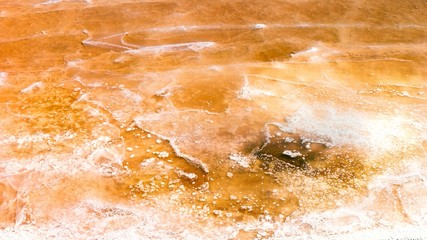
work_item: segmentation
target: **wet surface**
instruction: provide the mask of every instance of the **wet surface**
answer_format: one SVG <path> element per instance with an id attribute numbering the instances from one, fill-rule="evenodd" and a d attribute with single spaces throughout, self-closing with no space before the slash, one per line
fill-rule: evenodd
<path id="1" fill-rule="evenodd" d="M 379 238 L 396 237 L 426 237 L 426 206 L 427 92 L 426 77 L 427 3 L 423 1 L 390 2 L 282 1 L 220 2 L 198 1 L 58 1 L 13 3 L 0 0 L 0 137 L 0 239 L 19 239 L 31 237 L 87 239 L 133 239 L 144 238 L 167 239 L 293 239 L 316 238 L 361 239 L 368 234 Z"/>

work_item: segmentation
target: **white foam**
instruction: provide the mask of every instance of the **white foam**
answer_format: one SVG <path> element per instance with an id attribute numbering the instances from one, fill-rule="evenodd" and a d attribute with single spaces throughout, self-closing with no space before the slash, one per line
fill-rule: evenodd
<path id="1" fill-rule="evenodd" d="M 279 239 L 302 240 L 345 240 L 349 239 L 354 240 L 379 239 L 385 239 L 396 240 L 398 239 L 407 240 L 411 239 L 416 240 L 422 240 L 426 239 L 427 235 L 426 226 L 419 226 L 413 225 L 403 224 L 399 226 L 389 227 L 379 227 L 364 229 L 355 230 L 342 232 L 338 233 L 337 232 L 326 234 L 328 233 L 318 233 L 311 231 L 306 231 L 303 234 L 300 230 L 298 235 L 292 232 L 299 231 L 283 225 L 282 224 L 282 228 L 275 232 L 271 239 Z"/>
<path id="2" fill-rule="evenodd" d="M 60 142 L 65 141 L 72 139 L 76 136 L 76 134 L 68 131 L 62 134 L 52 135 L 42 133 L 38 133 L 31 135 L 14 136 L 4 137 L 0 140 L 0 145 L 4 145 L 2 146 L 13 144 L 17 144 L 18 147 L 36 143 L 56 142 Z"/>
<path id="3" fill-rule="evenodd" d="M 112 146 L 107 147 L 110 139 L 106 137 L 102 137 L 97 139 L 84 142 L 76 148 L 73 152 L 67 153 L 53 153 L 39 154 L 33 157 L 29 156 L 25 159 L 13 158 L 6 158 L 0 159 L 0 169 L 5 169 L 7 175 L 12 175 L 19 174 L 23 172 L 40 172 L 47 176 L 50 174 L 60 174 L 69 175 L 78 174 L 85 171 L 104 175 L 104 168 L 100 167 L 99 157 L 103 156 L 110 161 L 101 163 L 106 164 L 116 163 L 121 164 L 122 154 L 114 149 Z M 74 138 L 75 134 L 67 132 L 61 135 L 36 134 L 34 135 L 18 137 L 10 137 L 1 141 L 1 145 L 17 144 L 20 146 L 28 147 L 29 142 L 35 145 L 39 143 L 45 144 L 44 148 L 48 146 L 45 142 L 50 142 L 54 144 L 56 140 L 59 143 L 65 142 L 66 140 Z"/>
<path id="4" fill-rule="evenodd" d="M 163 199 L 159 196 L 154 206 L 136 205 L 131 206 L 111 203 L 107 201 L 102 201 L 95 198 L 83 198 L 81 202 L 71 206 L 64 206 L 60 209 L 56 208 L 51 209 L 59 212 L 54 219 L 47 223 L 40 223 L 36 225 L 30 224 L 19 224 L 0 230 L 0 239 L 93 239 L 228 239 L 236 236 L 238 232 L 238 227 L 232 226 L 217 226 L 211 221 L 207 221 L 202 218 L 196 218 L 191 213 L 192 209 L 181 208 L 173 211 L 170 208 L 170 199 Z M 200 209 L 201 213 L 206 210 Z"/>
<path id="5" fill-rule="evenodd" d="M 316 105 L 304 105 L 288 118 L 288 123 L 283 129 L 287 131 L 294 132 L 302 131 L 320 137 L 334 145 L 350 145 L 383 151 L 390 151 L 404 144 L 413 144 L 415 141 L 410 132 L 413 126 L 412 122 L 403 116 L 397 115 L 390 115 L 374 114 L 351 109 L 345 109 L 339 110 L 331 105 L 324 106 Z"/>

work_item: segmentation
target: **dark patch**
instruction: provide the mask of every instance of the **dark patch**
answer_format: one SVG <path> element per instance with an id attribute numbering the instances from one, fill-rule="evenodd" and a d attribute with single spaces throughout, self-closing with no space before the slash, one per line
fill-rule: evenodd
<path id="1" fill-rule="evenodd" d="M 282 61 L 290 58 L 291 57 L 291 53 L 297 51 L 296 47 L 292 44 L 285 42 L 275 42 L 271 43 L 265 44 L 261 46 L 256 46 L 256 49 L 253 49 L 254 53 L 253 54 L 253 58 L 256 60 L 264 62 L 277 61 Z"/>
<path id="2" fill-rule="evenodd" d="M 293 167 L 303 169 L 307 169 L 309 162 L 314 160 L 317 156 L 322 154 L 327 148 L 325 144 L 309 141 L 296 134 L 277 132 L 281 134 L 270 138 L 268 142 L 263 145 L 259 150 L 255 152 L 255 156 L 260 159 L 266 161 L 277 160 L 281 162 L 285 163 Z"/>
<path id="3" fill-rule="evenodd" d="M 365 180 L 369 174 L 373 170 L 363 163 L 367 155 L 351 146 L 338 146 L 330 147 L 324 144 L 309 139 L 294 133 L 287 133 L 276 129 L 272 131 L 272 135 L 263 146 L 254 152 L 254 155 L 261 161 L 259 165 L 263 171 L 270 172 L 283 172 L 294 173 L 299 172 L 310 178 L 324 179 L 329 184 L 338 188 L 345 187 L 357 188 L 359 180 Z"/>

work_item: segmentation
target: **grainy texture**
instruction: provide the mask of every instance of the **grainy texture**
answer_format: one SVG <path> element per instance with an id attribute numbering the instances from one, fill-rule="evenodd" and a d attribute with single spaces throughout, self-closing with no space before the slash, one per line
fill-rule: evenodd
<path id="1" fill-rule="evenodd" d="M 307 0 L 237 1 L 131 1 L 12 1 L 0 0 L 0 239 L 44 238 L 93 239 L 240 239 L 267 238 L 278 239 L 335 238 L 352 239 L 400 237 L 426 238 L 427 220 L 426 154 L 427 138 L 427 2 L 423 0 L 395 1 L 311 1 Z"/>

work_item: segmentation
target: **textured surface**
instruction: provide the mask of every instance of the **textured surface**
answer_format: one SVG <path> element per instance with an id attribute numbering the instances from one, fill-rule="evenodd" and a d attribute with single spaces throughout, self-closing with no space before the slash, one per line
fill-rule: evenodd
<path id="1" fill-rule="evenodd" d="M 303 0 L 241 1 L 70 1 L 52 0 L 45 2 L 0 0 L 0 239 L 44 238 L 103 239 L 171 238 L 175 239 L 332 238 L 353 239 L 400 237 L 427 238 L 427 187 L 426 183 L 427 171 L 427 2 L 423 0 L 397 1 L 307 1 Z"/>

